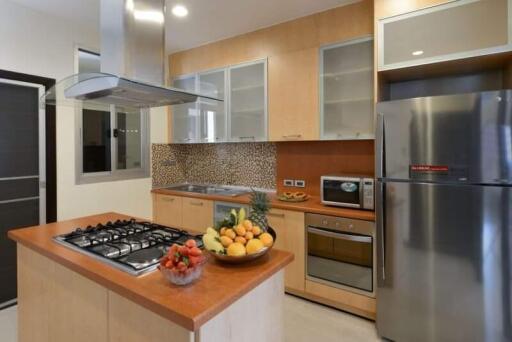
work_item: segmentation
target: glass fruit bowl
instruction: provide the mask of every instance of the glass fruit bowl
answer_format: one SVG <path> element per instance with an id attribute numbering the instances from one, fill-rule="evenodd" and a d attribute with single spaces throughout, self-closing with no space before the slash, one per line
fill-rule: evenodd
<path id="1" fill-rule="evenodd" d="M 196 280 L 201 276 L 203 267 L 207 260 L 206 256 L 200 248 L 196 244 L 196 240 L 190 239 L 183 244 L 184 245 L 173 244 L 168 250 L 166 255 L 161 258 L 158 268 L 162 274 L 170 283 L 181 286 L 189 284 Z"/>
<path id="2" fill-rule="evenodd" d="M 188 268 L 187 270 L 183 271 L 172 270 L 160 265 L 159 264 L 158 268 L 166 280 L 175 285 L 184 286 L 189 284 L 195 281 L 201 277 L 203 268 L 206 261 L 206 256 L 201 263 L 196 265 L 192 268 Z"/>

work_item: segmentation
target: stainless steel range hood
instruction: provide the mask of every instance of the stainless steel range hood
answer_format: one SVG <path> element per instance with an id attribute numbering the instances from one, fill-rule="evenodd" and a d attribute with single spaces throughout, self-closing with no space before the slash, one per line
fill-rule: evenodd
<path id="1" fill-rule="evenodd" d="M 55 88 L 48 91 L 45 97 L 46 104 L 51 103 L 63 102 L 67 100 L 78 100 L 103 104 L 109 104 L 141 108 L 147 108 L 186 103 L 196 101 L 198 97 L 221 101 L 223 100 L 164 86 L 165 40 L 165 0 L 101 0 L 101 73 L 91 74 L 79 74 L 68 77 L 57 84 Z"/>

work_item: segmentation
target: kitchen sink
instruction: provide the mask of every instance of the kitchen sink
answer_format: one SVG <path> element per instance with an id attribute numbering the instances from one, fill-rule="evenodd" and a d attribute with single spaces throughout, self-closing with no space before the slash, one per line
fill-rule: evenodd
<path id="1" fill-rule="evenodd" d="M 183 184 L 179 184 L 181 185 L 176 185 L 165 188 L 166 189 L 176 191 L 191 192 L 193 193 L 222 195 L 225 196 L 238 196 L 249 192 L 249 189 L 240 187 L 233 187 L 210 185 Z"/>

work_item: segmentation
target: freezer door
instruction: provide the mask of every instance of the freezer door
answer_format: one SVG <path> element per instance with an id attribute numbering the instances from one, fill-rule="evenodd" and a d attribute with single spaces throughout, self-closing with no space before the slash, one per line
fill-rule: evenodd
<path id="1" fill-rule="evenodd" d="M 429 181 L 452 181 L 470 183 L 501 184 L 512 184 L 512 91 L 494 91 L 489 92 L 419 98 L 379 103 L 377 109 L 378 116 L 377 135 L 377 178 Z"/>
<path id="2" fill-rule="evenodd" d="M 465 341 L 512 341 L 512 249 L 512 188 L 495 186 L 451 185 L 378 182 L 378 188 L 384 197 L 382 221 L 378 222 L 378 233 L 377 326 L 380 335 L 395 341 Z"/>

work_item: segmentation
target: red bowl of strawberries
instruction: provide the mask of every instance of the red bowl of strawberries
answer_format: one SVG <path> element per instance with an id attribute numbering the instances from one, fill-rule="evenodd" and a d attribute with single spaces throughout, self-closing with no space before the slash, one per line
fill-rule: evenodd
<path id="1" fill-rule="evenodd" d="M 160 261 L 158 268 L 167 280 L 173 284 L 183 286 L 191 283 L 196 280 L 201 276 L 203 267 L 206 261 L 206 258 L 202 251 L 197 246 L 195 240 L 190 239 L 183 245 L 173 244 L 169 249 L 167 254 Z"/>

